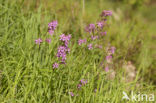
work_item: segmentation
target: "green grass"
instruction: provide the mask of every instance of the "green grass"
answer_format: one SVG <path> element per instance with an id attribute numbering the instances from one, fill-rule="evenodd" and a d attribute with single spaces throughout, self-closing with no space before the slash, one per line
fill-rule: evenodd
<path id="1" fill-rule="evenodd" d="M 0 0 L 0 102 L 5 103 L 109 103 L 124 103 L 128 101 L 122 101 L 123 91 L 127 92 L 129 95 L 131 91 L 149 94 L 156 93 L 155 88 L 155 62 L 154 58 L 155 54 L 153 48 L 154 41 L 151 36 L 154 36 L 154 26 L 143 22 L 144 18 L 138 14 L 131 16 L 134 18 L 126 18 L 125 13 L 127 9 L 120 3 L 121 8 L 114 5 L 114 2 L 110 2 L 106 0 L 97 0 L 98 2 L 91 0 L 89 1 L 85 0 L 83 5 L 83 0 L 79 1 L 73 0 L 55 0 L 50 1 L 46 0 L 39 0 L 29 1 L 15 0 L 10 2 L 9 0 Z M 102 42 L 104 47 L 102 50 L 95 50 L 89 51 L 85 47 L 80 47 L 77 42 L 79 38 L 87 38 L 88 34 L 84 32 L 85 25 L 91 23 L 96 23 L 99 15 L 105 8 L 107 10 L 112 9 L 115 15 L 108 19 L 109 25 L 107 29 L 107 34 Z M 57 69 L 53 71 L 52 64 L 57 60 L 56 56 L 58 46 L 60 45 L 59 40 L 59 35 L 63 33 L 72 34 L 72 38 L 70 44 L 71 53 L 67 55 L 67 65 L 62 65 Z M 115 55 L 113 57 L 113 64 L 116 74 L 115 79 L 108 79 L 109 72 L 105 72 L 103 67 L 99 66 L 105 57 L 106 55 L 105 50 L 108 43 L 109 43 L 117 48 Z M 126 79 L 125 70 L 122 65 L 130 60 L 136 68 L 136 78 L 131 82 L 125 83 L 123 80 L 124 76 Z M 47 32 L 47 24 L 53 20 L 58 20 L 59 24 L 54 36 L 50 36 Z M 45 39 L 49 37 L 53 41 L 49 44 L 44 42 L 40 46 L 35 44 L 34 40 L 40 37 Z M 88 79 L 88 83 L 79 90 L 77 89 L 77 85 L 81 79 Z M 75 96 L 71 98 L 69 92 L 73 92 Z M 95 88 L 98 91 L 95 93 Z M 124 7 L 124 10 L 120 9 Z"/>

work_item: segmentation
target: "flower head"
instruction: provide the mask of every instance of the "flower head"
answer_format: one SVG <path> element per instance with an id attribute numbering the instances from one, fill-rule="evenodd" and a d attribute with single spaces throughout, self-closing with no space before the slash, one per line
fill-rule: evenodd
<path id="1" fill-rule="evenodd" d="M 87 84 L 88 81 L 83 79 L 80 80 L 81 84 L 85 85 L 86 84 Z"/>
<path id="2" fill-rule="evenodd" d="M 69 93 L 73 98 L 74 94 L 73 92 L 72 92 Z"/>
<path id="3" fill-rule="evenodd" d="M 48 29 L 53 30 L 55 30 L 58 24 L 58 22 L 57 21 L 53 21 L 48 24 Z"/>
<path id="4" fill-rule="evenodd" d="M 104 25 L 105 24 L 101 21 L 102 22 L 98 22 L 97 25 L 98 27 L 102 29 Z"/>
<path id="5" fill-rule="evenodd" d="M 83 86 L 80 84 L 78 84 L 77 87 L 79 89 Z"/>
<path id="6" fill-rule="evenodd" d="M 107 65 L 105 68 L 106 73 L 107 72 L 109 71 L 109 67 Z"/>
<path id="7" fill-rule="evenodd" d="M 79 39 L 78 42 L 79 45 L 83 45 L 81 44 L 86 43 L 86 39 Z"/>
<path id="8" fill-rule="evenodd" d="M 51 39 L 46 39 L 46 42 L 50 43 L 51 41 Z"/>
<path id="9" fill-rule="evenodd" d="M 111 47 L 111 53 L 114 54 L 116 49 L 115 47 Z"/>
<path id="10" fill-rule="evenodd" d="M 103 36 L 107 34 L 107 32 L 101 32 L 101 36 Z"/>
<path id="11" fill-rule="evenodd" d="M 88 47 L 89 50 L 93 49 L 93 48 L 92 44 L 89 44 Z"/>
<path id="12" fill-rule="evenodd" d="M 59 64 L 58 63 L 54 63 L 53 65 L 53 69 L 55 69 L 59 67 Z"/>
<path id="13" fill-rule="evenodd" d="M 93 36 L 92 34 L 91 39 L 94 40 L 99 38 L 99 36 Z"/>
<path id="14" fill-rule="evenodd" d="M 95 28 L 95 24 L 90 24 L 87 26 L 86 27 L 85 29 L 87 33 L 88 31 L 89 33 L 94 32 Z"/>
<path id="15" fill-rule="evenodd" d="M 52 34 L 53 36 L 54 31 L 56 28 L 58 24 L 58 22 L 57 21 L 53 21 L 49 23 L 48 26 L 48 30 L 51 36 Z"/>
<path id="16" fill-rule="evenodd" d="M 112 11 L 106 10 L 104 10 L 101 14 L 102 18 L 104 15 L 105 17 L 108 16 L 112 16 Z"/>
<path id="17" fill-rule="evenodd" d="M 36 38 L 35 43 L 40 45 L 41 42 L 43 42 L 41 38 L 38 39 L 37 40 Z"/>
<path id="18" fill-rule="evenodd" d="M 97 45 L 96 43 L 95 47 L 98 48 L 102 49 L 102 45 Z"/>
<path id="19" fill-rule="evenodd" d="M 112 60 L 112 56 L 110 55 L 109 55 L 107 57 L 106 55 L 106 60 L 109 64 Z"/>

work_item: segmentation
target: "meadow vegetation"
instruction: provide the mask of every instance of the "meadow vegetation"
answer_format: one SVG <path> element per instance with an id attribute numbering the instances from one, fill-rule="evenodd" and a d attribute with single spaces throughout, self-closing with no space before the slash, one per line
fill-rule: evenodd
<path id="1" fill-rule="evenodd" d="M 138 0 L 131 0 L 135 2 L 126 2 L 123 0 L 10 0 L 0 0 L 0 102 L 3 103 L 109 103 L 127 103 L 127 101 L 122 100 L 123 92 L 124 91 L 129 94 L 133 91 L 136 93 L 156 94 L 156 54 L 155 50 L 156 38 L 156 24 L 155 17 L 156 3 L 152 0 L 141 0 L 142 2 L 136 2 Z M 146 103 L 146 101 L 142 101 L 141 103 Z"/>

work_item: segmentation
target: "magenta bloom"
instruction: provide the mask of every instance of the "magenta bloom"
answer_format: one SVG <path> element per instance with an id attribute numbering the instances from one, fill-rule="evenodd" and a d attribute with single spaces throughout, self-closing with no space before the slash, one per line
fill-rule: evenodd
<path id="1" fill-rule="evenodd" d="M 109 64 L 112 60 L 112 56 L 110 55 L 108 56 L 106 56 L 106 60 Z"/>
<path id="2" fill-rule="evenodd" d="M 88 24 L 90 25 L 86 26 L 85 31 L 90 33 L 93 32 L 94 32 L 95 28 L 95 24 Z"/>
<path id="3" fill-rule="evenodd" d="M 109 67 L 107 67 L 109 66 L 105 67 L 105 71 L 108 72 L 109 71 Z"/>
<path id="4" fill-rule="evenodd" d="M 94 40 L 100 38 L 97 36 L 91 36 L 91 39 Z"/>
<path id="5" fill-rule="evenodd" d="M 93 49 L 93 48 L 92 44 L 89 44 L 88 47 L 89 50 Z"/>
<path id="6" fill-rule="evenodd" d="M 99 22 L 98 21 L 97 26 L 102 29 L 104 25 L 103 22 Z"/>
<path id="7" fill-rule="evenodd" d="M 58 24 L 58 22 L 57 21 L 53 21 L 48 24 L 48 29 L 53 30 L 53 32 L 56 28 Z"/>
<path id="8" fill-rule="evenodd" d="M 83 79 L 80 80 L 81 84 L 85 85 L 86 84 L 87 84 L 88 81 Z"/>
<path id="9" fill-rule="evenodd" d="M 86 43 L 86 39 L 79 39 L 78 42 L 79 45 L 83 45 L 81 44 Z"/>
<path id="10" fill-rule="evenodd" d="M 59 67 L 59 64 L 58 63 L 54 63 L 53 65 L 53 69 L 55 69 Z"/>
<path id="11" fill-rule="evenodd" d="M 64 34 L 60 35 L 60 40 L 63 41 L 69 41 L 71 39 L 71 35 L 70 34 L 66 36 L 67 35 Z"/>
<path id="12" fill-rule="evenodd" d="M 53 21 L 49 23 L 48 26 L 48 30 L 51 36 L 52 34 L 53 36 L 54 31 L 56 28 L 58 24 L 58 22 L 57 21 Z"/>
<path id="13" fill-rule="evenodd" d="M 61 58 L 62 63 L 65 64 L 66 56 L 67 51 L 69 54 L 70 49 L 64 46 L 60 46 L 58 49 L 57 53 L 57 57 L 60 58 Z"/>
<path id="14" fill-rule="evenodd" d="M 98 48 L 102 49 L 102 45 L 97 45 L 96 43 L 95 47 Z"/>
<path id="15" fill-rule="evenodd" d="M 106 10 L 104 10 L 101 14 L 102 17 L 111 16 L 112 16 L 112 11 Z"/>
<path id="16" fill-rule="evenodd" d="M 101 32 L 102 37 L 103 36 L 107 34 L 107 32 Z"/>
<path id="17" fill-rule="evenodd" d="M 73 98 L 74 94 L 73 91 L 72 93 L 71 91 L 70 94 Z"/>
<path id="18" fill-rule="evenodd" d="M 40 45 L 41 42 L 43 42 L 41 38 L 38 39 L 37 40 L 36 38 L 35 43 Z"/>
<path id="19" fill-rule="evenodd" d="M 79 89 L 83 86 L 80 84 L 78 84 L 77 87 Z"/>
<path id="20" fill-rule="evenodd" d="M 63 35 L 60 35 L 60 40 L 63 41 L 65 46 L 68 47 L 69 41 L 71 38 L 71 34 L 70 34 L 66 36 L 65 34 L 61 34 Z"/>
<path id="21" fill-rule="evenodd" d="M 53 30 L 49 30 L 49 34 L 52 35 L 53 35 L 54 31 Z"/>
<path id="22" fill-rule="evenodd" d="M 112 59 L 112 56 L 110 55 L 108 56 L 106 56 L 106 60 Z"/>
<path id="23" fill-rule="evenodd" d="M 46 39 L 46 42 L 50 43 L 51 41 L 51 39 Z"/>
<path id="24" fill-rule="evenodd" d="M 115 47 L 111 47 L 111 53 L 114 54 L 116 49 Z"/>

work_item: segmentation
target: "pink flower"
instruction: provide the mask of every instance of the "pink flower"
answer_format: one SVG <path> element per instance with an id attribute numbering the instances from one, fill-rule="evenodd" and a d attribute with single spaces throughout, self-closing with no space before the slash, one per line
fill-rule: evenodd
<path id="1" fill-rule="evenodd" d="M 49 34 L 52 35 L 53 35 L 54 31 L 55 30 L 49 30 Z"/>
<path id="2" fill-rule="evenodd" d="M 91 36 L 91 39 L 94 40 L 100 38 L 97 36 Z"/>
<path id="3" fill-rule="evenodd" d="M 85 85 L 86 84 L 87 84 L 88 81 L 83 79 L 80 80 L 81 84 Z"/>
<path id="4" fill-rule="evenodd" d="M 93 32 L 94 32 L 95 28 L 95 24 L 88 24 L 90 25 L 86 26 L 85 31 L 90 33 Z"/>
<path id="5" fill-rule="evenodd" d="M 81 44 L 86 43 L 86 39 L 79 39 L 78 42 L 79 45 L 83 45 Z"/>
<path id="6" fill-rule="evenodd" d="M 104 17 L 108 16 L 112 16 L 112 11 L 106 10 L 105 10 L 101 13 L 101 17 L 106 16 Z"/>
<path id="7" fill-rule="evenodd" d="M 59 67 L 59 64 L 58 63 L 54 63 L 53 65 L 53 69 L 55 69 Z"/>
<path id="8" fill-rule="evenodd" d="M 40 45 L 41 42 L 43 42 L 41 38 L 38 39 L 37 40 L 36 38 L 35 43 Z"/>
<path id="9" fill-rule="evenodd" d="M 57 21 L 53 21 L 49 23 L 48 26 L 48 30 L 50 35 L 53 35 L 54 31 L 56 28 L 58 24 L 58 22 Z"/>
<path id="10" fill-rule="evenodd" d="M 108 56 L 106 56 L 106 60 L 109 64 L 112 60 L 112 56 L 110 55 Z"/>
<path id="11" fill-rule="evenodd" d="M 80 89 L 82 85 L 80 84 L 77 85 L 78 89 Z"/>
<path id="12" fill-rule="evenodd" d="M 51 41 L 51 39 L 46 39 L 46 42 L 50 43 Z"/>
<path id="13" fill-rule="evenodd" d="M 89 44 L 88 47 L 89 50 L 93 49 L 92 44 Z"/>
<path id="14" fill-rule="evenodd" d="M 107 32 L 101 32 L 101 36 L 103 36 L 107 34 Z"/>
<path id="15" fill-rule="evenodd" d="M 99 22 L 98 21 L 97 26 L 102 29 L 104 25 L 104 23 L 103 22 Z"/>
<path id="16" fill-rule="evenodd" d="M 107 72 L 109 71 L 109 67 L 107 65 L 105 68 L 106 73 Z"/>
<path id="17" fill-rule="evenodd" d="M 111 53 L 114 54 L 116 49 L 115 47 L 111 47 Z"/>
<path id="18" fill-rule="evenodd" d="M 70 94 L 73 98 L 74 94 L 73 91 L 72 93 L 71 91 Z"/>
<path id="19" fill-rule="evenodd" d="M 95 47 L 98 48 L 102 49 L 102 45 L 97 45 L 96 43 Z"/>

